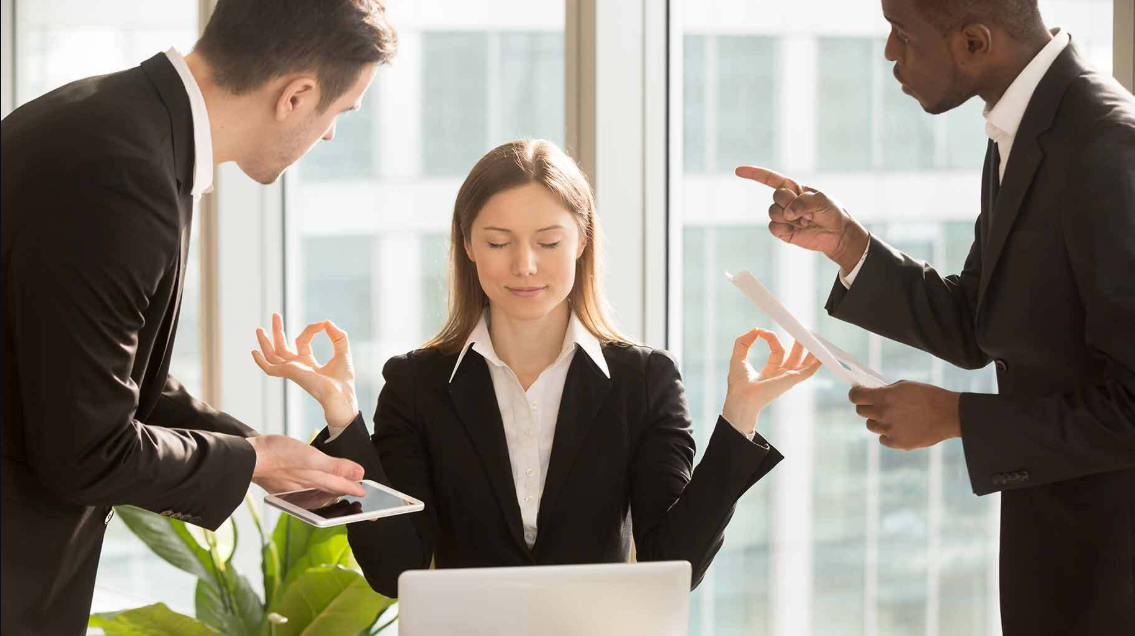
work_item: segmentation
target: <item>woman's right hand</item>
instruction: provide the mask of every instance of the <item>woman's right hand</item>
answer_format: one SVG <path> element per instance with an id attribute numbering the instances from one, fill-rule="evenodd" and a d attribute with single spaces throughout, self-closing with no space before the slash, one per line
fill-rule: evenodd
<path id="1" fill-rule="evenodd" d="M 308 325 L 295 340 L 295 352 L 290 349 L 284 332 L 282 316 L 275 312 L 272 318 L 273 338 L 269 339 L 263 328 L 257 328 L 256 335 L 262 351 L 252 350 L 253 361 L 269 376 L 286 378 L 296 383 L 322 404 L 328 426 L 334 428 L 347 427 L 359 412 L 358 403 L 355 391 L 355 374 L 347 334 L 328 320 Z M 333 357 L 325 364 L 320 365 L 312 353 L 311 344 L 312 337 L 325 330 L 334 347 Z"/>

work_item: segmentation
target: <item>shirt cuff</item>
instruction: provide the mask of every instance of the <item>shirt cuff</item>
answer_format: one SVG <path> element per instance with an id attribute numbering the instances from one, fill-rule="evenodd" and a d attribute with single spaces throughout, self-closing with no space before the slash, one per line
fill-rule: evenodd
<path id="1" fill-rule="evenodd" d="M 840 281 L 846 289 L 850 289 L 862 267 L 868 255 L 870 246 L 870 240 L 867 241 L 867 246 L 858 262 L 845 278 L 841 270 L 838 275 Z"/>
<path id="2" fill-rule="evenodd" d="M 328 432 L 328 438 L 322 443 L 329 443 L 336 439 L 343 431 L 350 427 L 350 422 L 347 426 L 339 427 L 333 427 L 329 425 L 326 427 Z M 361 411 L 356 417 L 357 420 L 361 415 Z"/>

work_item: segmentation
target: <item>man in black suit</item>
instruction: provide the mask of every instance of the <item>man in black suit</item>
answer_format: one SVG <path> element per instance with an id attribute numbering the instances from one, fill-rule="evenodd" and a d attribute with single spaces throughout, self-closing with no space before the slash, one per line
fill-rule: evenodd
<path id="1" fill-rule="evenodd" d="M 973 489 L 979 495 L 1001 491 L 1001 609 L 1005 636 L 1063 634 L 1110 636 L 1135 633 L 1135 277 L 1135 98 L 1113 80 L 1086 67 L 1066 33 L 1045 29 L 1034 0 L 883 0 L 883 12 L 893 27 L 885 51 L 904 90 L 932 114 L 948 111 L 976 95 L 986 102 L 988 144 L 975 240 L 961 274 L 946 277 L 870 235 L 844 208 L 822 193 L 762 168 L 738 168 L 738 174 L 777 187 L 769 213 L 771 233 L 789 243 L 824 253 L 841 267 L 826 308 L 831 315 L 973 370 L 995 362 L 999 387 L 998 395 L 962 394 L 904 381 L 881 389 L 854 388 L 849 396 L 882 444 L 906 451 L 960 436 Z"/>
<path id="2" fill-rule="evenodd" d="M 104 531 L 115 504 L 130 504 L 215 530 L 240 503 L 251 481 L 270 491 L 304 487 L 361 494 L 362 467 L 281 435 L 258 436 L 251 428 L 193 398 L 167 371 L 177 325 L 194 199 L 209 188 L 214 165 L 233 160 L 256 181 L 269 183 L 321 138 L 331 140 L 339 113 L 357 108 L 379 65 L 392 58 L 397 40 L 378 0 L 221 0 L 194 52 L 184 58 L 173 48 L 132 69 L 72 83 L 16 109 L 2 124 L 2 319 L 0 334 L 2 478 L 1 630 L 5 636 L 84 633 Z"/>

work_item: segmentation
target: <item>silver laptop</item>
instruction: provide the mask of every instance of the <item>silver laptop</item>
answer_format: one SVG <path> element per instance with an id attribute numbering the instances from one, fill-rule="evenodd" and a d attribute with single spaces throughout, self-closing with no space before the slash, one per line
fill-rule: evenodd
<path id="1" fill-rule="evenodd" d="M 469 635 L 520 636 L 682 636 L 687 635 L 691 569 L 686 561 L 644 563 L 425 570 L 406 571 L 399 577 L 399 636 Z"/>

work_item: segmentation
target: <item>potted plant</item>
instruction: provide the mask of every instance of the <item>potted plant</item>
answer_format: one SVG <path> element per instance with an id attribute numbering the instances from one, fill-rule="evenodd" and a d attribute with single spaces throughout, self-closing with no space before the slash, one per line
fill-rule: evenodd
<path id="1" fill-rule="evenodd" d="M 102 628 L 107 636 L 308 636 L 352 636 L 377 634 L 397 620 L 394 600 L 374 592 L 361 574 L 347 542 L 345 526 L 318 529 L 282 513 L 270 537 L 266 536 L 253 503 L 245 498 L 260 539 L 264 595 L 262 599 L 232 563 L 238 538 L 235 523 L 228 519 L 215 533 L 133 507 L 115 507 L 126 526 L 163 560 L 198 577 L 195 594 L 196 619 L 176 612 L 161 603 L 118 612 L 91 615 L 89 626 Z"/>

